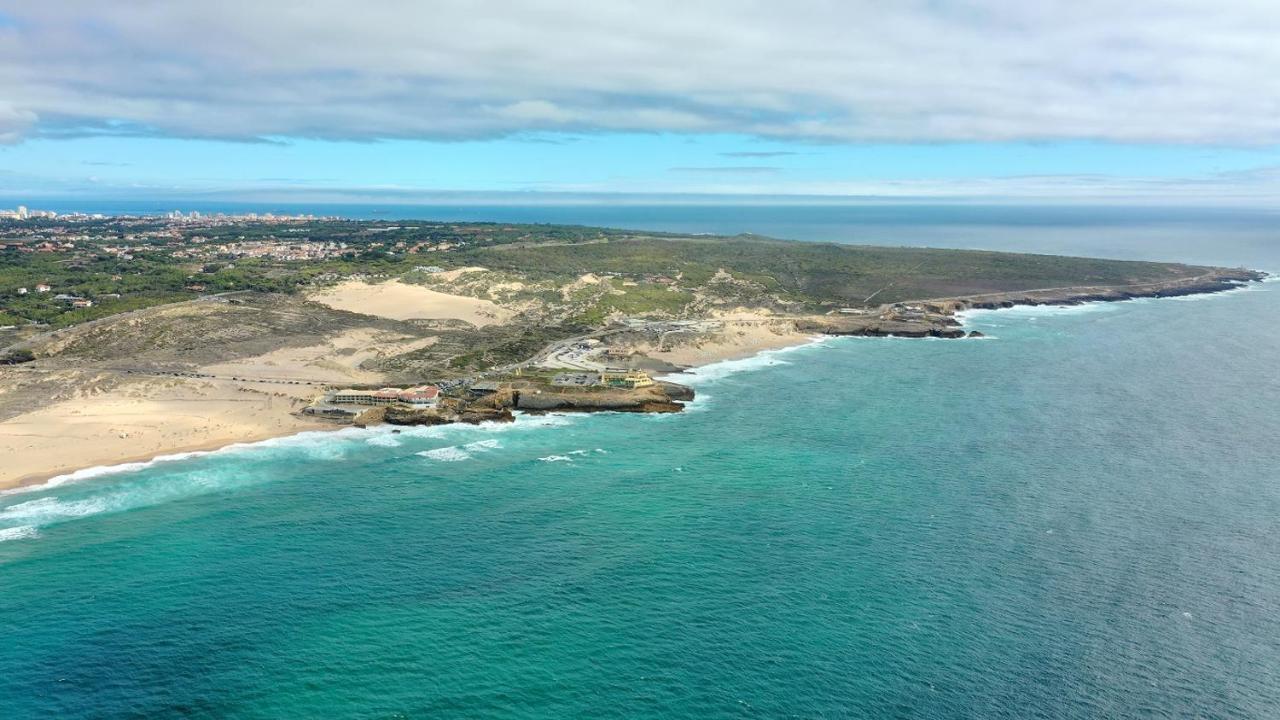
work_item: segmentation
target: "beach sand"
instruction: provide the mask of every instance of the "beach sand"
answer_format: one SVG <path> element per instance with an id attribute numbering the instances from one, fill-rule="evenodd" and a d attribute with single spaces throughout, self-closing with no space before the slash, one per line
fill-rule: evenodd
<path id="1" fill-rule="evenodd" d="M 312 294 L 309 299 L 336 309 L 399 320 L 422 319 L 452 319 L 461 320 L 480 326 L 505 322 L 513 314 L 491 301 L 435 291 L 422 286 L 407 284 L 397 280 L 373 284 L 357 281 L 348 281 Z"/>
<path id="2" fill-rule="evenodd" d="M 745 358 L 764 351 L 805 344 L 812 339 L 812 335 L 797 331 L 792 322 L 775 318 L 763 313 L 741 311 L 716 316 L 724 323 L 723 331 L 709 335 L 684 336 L 677 334 L 667 336 L 661 344 L 651 343 L 636 345 L 635 349 L 653 358 L 681 366 L 694 367 L 722 361 Z"/>
<path id="3" fill-rule="evenodd" d="M 0 456 L 5 459 L 0 469 L 0 489 L 35 482 L 83 468 L 124 463 L 172 453 L 214 449 L 233 443 L 254 441 L 333 426 L 297 417 L 289 413 L 306 405 L 314 387 L 177 378 L 137 381 L 104 393 L 62 402 L 0 422 Z"/>
<path id="4" fill-rule="evenodd" d="M 358 367 L 367 359 L 406 352 L 432 344 L 434 337 L 416 338 L 368 327 L 341 332 L 318 345 L 284 348 L 261 355 L 203 366 L 197 372 L 218 377 L 204 378 L 104 374 L 92 368 L 56 373 L 62 385 L 75 390 L 58 394 L 48 405 L 0 421 L 0 489 L 38 481 L 83 468 L 144 460 L 159 455 L 213 449 L 237 442 L 252 442 L 309 430 L 332 428 L 336 425 L 291 414 L 308 405 L 326 384 L 370 384 L 388 381 L 384 375 Z M 5 378 L 1 369 L 0 398 L 17 386 L 17 375 Z"/>

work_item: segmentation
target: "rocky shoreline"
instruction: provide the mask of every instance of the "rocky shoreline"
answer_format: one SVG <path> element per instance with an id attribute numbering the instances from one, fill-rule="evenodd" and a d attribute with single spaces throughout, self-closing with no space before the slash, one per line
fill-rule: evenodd
<path id="1" fill-rule="evenodd" d="M 540 387 L 528 382 L 515 381 L 496 392 L 476 399 L 446 398 L 435 407 L 422 409 L 394 406 L 373 410 L 360 417 L 358 422 L 366 424 L 380 422 L 395 425 L 436 425 L 460 423 L 473 424 L 484 422 L 511 422 L 515 420 L 514 411 L 536 414 L 552 412 L 606 412 L 669 413 L 682 411 L 686 402 L 693 400 L 695 394 L 692 388 L 669 382 L 660 382 L 648 387 L 632 389 L 594 388 L 589 390 Z"/>
<path id="2" fill-rule="evenodd" d="M 924 338 L 928 337 L 952 339 L 982 335 L 975 332 L 965 332 L 956 316 L 960 312 L 973 309 L 999 309 L 1020 306 L 1067 306 L 1095 302 L 1110 302 L 1146 298 L 1160 298 L 1215 293 L 1236 289 L 1247 283 L 1261 281 L 1269 276 L 1265 272 L 1242 269 L 1220 269 L 1211 274 L 1184 280 L 1119 287 L 1079 287 L 997 293 L 894 304 L 870 311 L 812 317 L 796 320 L 797 328 L 804 332 L 841 336 L 891 337 Z"/>

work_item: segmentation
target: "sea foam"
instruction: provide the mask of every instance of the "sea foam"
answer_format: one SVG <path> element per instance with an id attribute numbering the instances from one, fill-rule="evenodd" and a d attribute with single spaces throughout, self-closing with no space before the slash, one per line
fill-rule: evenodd
<path id="1" fill-rule="evenodd" d="M 18 527 L 0 528 L 0 542 L 23 539 L 34 538 L 39 536 L 38 528 L 31 526 L 16 526 Z"/>
<path id="2" fill-rule="evenodd" d="M 833 338 L 826 336 L 812 338 L 807 342 L 783 348 L 764 350 L 746 358 L 718 361 L 682 372 L 661 376 L 662 379 L 694 387 L 720 380 L 732 375 L 779 365 L 790 365 L 783 357 L 790 353 L 829 343 Z"/>
<path id="3" fill-rule="evenodd" d="M 456 446 L 448 446 L 440 448 L 418 452 L 417 455 L 433 460 L 444 462 L 455 462 L 468 460 L 473 457 L 464 450 Z"/>

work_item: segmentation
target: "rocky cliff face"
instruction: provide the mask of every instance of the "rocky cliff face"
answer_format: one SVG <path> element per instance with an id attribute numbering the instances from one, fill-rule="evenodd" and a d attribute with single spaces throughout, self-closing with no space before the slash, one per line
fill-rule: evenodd
<path id="1" fill-rule="evenodd" d="M 380 410 L 382 415 L 377 419 L 393 425 L 439 425 L 456 423 L 509 422 L 515 420 L 512 410 L 516 409 L 535 413 L 544 412 L 678 412 L 684 409 L 683 401 L 693 400 L 694 390 L 674 383 L 661 382 L 651 387 L 632 390 L 607 388 L 579 389 L 540 387 L 505 388 L 499 392 L 470 401 L 454 398 L 445 399 L 435 408 L 416 410 L 401 406 L 390 406 Z"/>
<path id="2" fill-rule="evenodd" d="M 536 412 L 556 411 L 585 412 L 609 411 L 620 412 L 680 412 L 685 406 L 672 395 L 684 400 L 692 399 L 694 393 L 691 389 L 671 383 L 662 383 L 650 387 L 631 390 L 619 389 L 553 389 L 521 390 L 516 397 L 516 408 Z"/>
<path id="3" fill-rule="evenodd" d="M 945 338 L 959 338 L 965 336 L 965 332 L 947 318 L 924 320 L 915 322 L 858 317 L 815 317 L 798 320 L 796 326 L 802 332 L 832 335 L 846 335 L 876 337 L 886 337 L 890 336 L 916 338 L 932 337 Z"/>
<path id="4" fill-rule="evenodd" d="M 420 410 L 399 406 L 390 406 L 385 409 L 382 419 L 389 424 L 398 425 L 438 425 L 458 423 L 477 424 L 483 422 L 513 422 L 514 417 L 509 407 L 473 407 L 457 401 L 450 400 L 442 402 L 438 407 Z"/>

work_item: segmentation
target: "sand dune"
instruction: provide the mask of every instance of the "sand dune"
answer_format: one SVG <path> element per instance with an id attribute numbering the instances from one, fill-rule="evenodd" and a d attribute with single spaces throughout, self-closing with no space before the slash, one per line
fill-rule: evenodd
<path id="1" fill-rule="evenodd" d="M 200 371 L 219 376 L 240 376 L 244 377 L 315 381 L 333 383 L 374 383 L 383 381 L 383 374 L 360 368 L 361 363 L 368 359 L 397 355 L 425 347 L 436 341 L 435 337 L 415 338 L 365 328 L 349 331 L 336 335 L 324 343 L 312 346 L 283 348 L 263 355 L 205 366 Z"/>
<path id="2" fill-rule="evenodd" d="M 479 326 L 505 322 L 512 314 L 491 301 L 439 292 L 424 287 L 393 280 L 372 285 L 361 281 L 348 281 L 310 295 L 309 299 L 337 309 L 400 320 L 419 319 L 452 319 L 463 320 Z"/>

